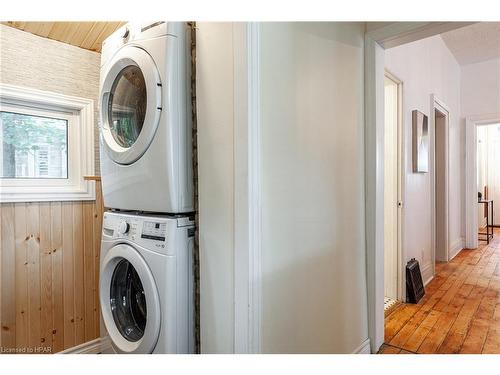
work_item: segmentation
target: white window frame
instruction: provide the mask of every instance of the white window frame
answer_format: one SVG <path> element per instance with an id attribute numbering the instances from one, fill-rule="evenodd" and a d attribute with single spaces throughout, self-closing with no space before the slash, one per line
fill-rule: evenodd
<path id="1" fill-rule="evenodd" d="M 81 200 L 95 200 L 95 181 L 84 180 L 84 176 L 94 175 L 94 113 L 93 100 L 23 87 L 0 83 L 0 111 L 4 111 L 65 119 L 68 123 L 68 151 L 67 178 L 61 179 L 21 178 L 0 178 L 0 202 L 68 201 Z"/>

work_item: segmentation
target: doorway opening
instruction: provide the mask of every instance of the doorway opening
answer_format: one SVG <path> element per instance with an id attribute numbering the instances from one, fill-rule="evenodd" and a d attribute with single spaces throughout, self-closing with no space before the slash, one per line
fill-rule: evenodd
<path id="1" fill-rule="evenodd" d="M 436 263 L 447 262 L 457 254 L 450 254 L 449 239 L 449 196 L 448 192 L 449 148 L 448 142 L 449 122 L 449 111 L 444 103 L 439 100 L 432 94 L 431 99 L 432 108 L 431 119 L 433 138 L 431 171 L 432 191 L 432 204 L 433 208 L 432 227 L 434 268 Z M 435 268 L 433 273 L 435 275 Z"/>
<path id="2" fill-rule="evenodd" d="M 389 72 L 385 70 L 384 83 L 384 121 L 385 125 L 384 138 L 384 310 L 387 315 L 397 306 L 399 302 L 404 300 L 404 290 L 403 286 L 404 280 L 402 258 L 402 193 L 403 173 L 402 168 L 403 164 L 402 109 L 402 81 Z"/>
<path id="3" fill-rule="evenodd" d="M 496 214 L 494 204 L 500 202 L 500 124 L 488 124 L 490 125 L 477 126 L 477 180 L 478 202 L 478 240 L 488 244 L 494 238 L 494 227 L 500 226 L 500 215 Z"/>
<path id="4" fill-rule="evenodd" d="M 442 23 L 431 22 L 425 23 L 415 23 L 407 22 L 376 27 L 368 31 L 365 36 L 365 136 L 366 220 L 368 319 L 368 333 L 372 352 L 377 352 L 384 342 L 385 331 L 384 306 L 384 257 L 385 250 L 384 232 L 384 182 L 385 178 L 384 157 L 385 121 L 384 110 L 384 75 L 386 50 L 460 28 L 471 24 L 458 22 Z M 418 211 L 421 219 L 428 220 L 425 227 L 429 229 L 424 240 L 429 250 L 425 258 L 427 264 L 421 269 L 424 282 L 430 281 L 434 273 L 432 224 L 433 208 L 430 204 Z M 413 246 L 417 239 L 411 228 L 423 229 L 422 223 L 417 221 L 409 222 L 406 236 L 403 263 L 409 255 L 416 258 L 422 258 L 419 254 L 425 255 L 418 246 Z M 430 190 L 431 174 L 424 177 L 425 191 L 427 197 L 434 195 L 434 186 Z M 409 110 L 422 105 L 413 98 L 404 96 L 413 102 Z M 432 120 L 434 112 L 432 107 L 425 111 Z M 415 83 L 415 87 L 421 87 L 426 78 L 424 74 L 421 81 Z M 408 114 L 405 107 L 404 117 L 407 129 L 411 129 L 406 121 Z M 410 155 L 405 151 L 405 166 L 410 160 Z M 406 189 L 405 198 L 415 192 L 411 189 Z M 404 137 L 405 144 L 409 144 L 410 135 Z M 411 200 L 415 207 L 420 208 L 419 203 Z M 404 181 L 413 182 L 414 175 Z M 402 201 L 402 209 L 409 203 Z M 433 149 L 429 146 L 429 157 Z M 413 61 L 406 67 L 412 67 Z M 409 250 L 406 242 L 411 245 Z M 430 198 L 426 202 L 432 203 Z M 411 74 L 407 77 L 416 77 Z M 433 86 L 428 87 L 433 90 Z"/>
<path id="5" fill-rule="evenodd" d="M 493 226 L 500 226 L 500 216 L 495 211 L 495 203 L 500 203 L 500 113 L 470 117 L 466 118 L 466 174 L 465 178 L 466 196 L 466 247 L 470 249 L 478 248 L 480 238 L 487 239 L 484 234 L 480 236 L 479 232 L 486 232 L 486 224 L 487 210 L 490 210 L 490 220 Z M 483 201 L 490 201 L 494 201 L 490 203 L 479 203 Z M 494 232 L 492 227 L 489 232 Z"/>

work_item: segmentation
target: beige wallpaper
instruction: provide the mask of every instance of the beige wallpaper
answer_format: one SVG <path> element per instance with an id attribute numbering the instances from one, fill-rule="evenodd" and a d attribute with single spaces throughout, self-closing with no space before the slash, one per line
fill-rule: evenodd
<path id="1" fill-rule="evenodd" d="M 95 111 L 95 155 L 96 175 L 100 175 L 98 140 L 98 111 L 97 104 L 99 88 L 100 54 L 70 45 L 40 37 L 0 24 L 0 82 L 70 95 L 93 99 Z"/>

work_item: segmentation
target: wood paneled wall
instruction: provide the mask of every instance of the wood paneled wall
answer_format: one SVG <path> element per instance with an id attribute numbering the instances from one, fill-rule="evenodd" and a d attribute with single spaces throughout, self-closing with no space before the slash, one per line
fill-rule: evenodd
<path id="1" fill-rule="evenodd" d="M 57 352 L 93 339 L 99 336 L 100 312 L 98 293 L 100 244 L 103 209 L 100 183 L 96 181 L 96 201 L 16 203 L 4 203 L 0 205 L 0 317 L 1 321 L 0 352 Z"/>

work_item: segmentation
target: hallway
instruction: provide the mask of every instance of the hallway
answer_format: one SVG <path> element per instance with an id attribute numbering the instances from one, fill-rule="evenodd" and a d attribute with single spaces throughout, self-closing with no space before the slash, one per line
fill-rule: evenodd
<path id="1" fill-rule="evenodd" d="M 463 250 L 449 263 L 436 264 L 436 275 L 426 288 L 426 294 L 418 304 L 402 304 L 385 318 L 385 343 L 378 352 L 384 354 L 485 353 L 500 353 L 500 229 L 496 228 L 494 240 L 488 245 L 484 242 L 480 242 L 480 248 L 473 250 Z"/>

